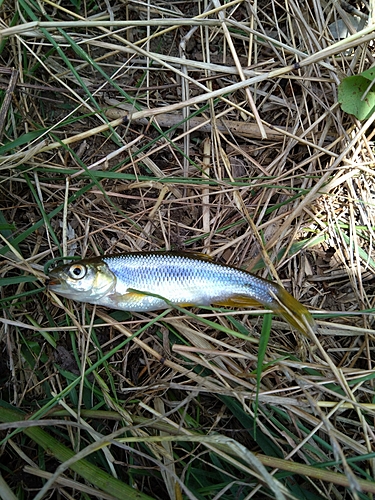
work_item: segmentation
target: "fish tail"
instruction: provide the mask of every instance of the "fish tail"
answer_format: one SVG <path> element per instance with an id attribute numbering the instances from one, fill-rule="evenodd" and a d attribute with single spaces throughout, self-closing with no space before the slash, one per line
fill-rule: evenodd
<path id="1" fill-rule="evenodd" d="M 282 287 L 278 286 L 275 290 L 274 288 L 269 292 L 273 300 L 271 303 L 264 304 L 268 307 L 276 314 L 284 318 L 289 324 L 293 326 L 305 335 L 308 335 L 309 328 L 310 329 L 316 330 L 316 324 L 311 314 L 306 307 L 297 300 Z"/>

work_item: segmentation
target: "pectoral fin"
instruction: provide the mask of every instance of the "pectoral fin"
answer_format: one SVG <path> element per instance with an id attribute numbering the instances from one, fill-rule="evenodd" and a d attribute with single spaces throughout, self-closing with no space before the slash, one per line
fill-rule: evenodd
<path id="1" fill-rule="evenodd" d="M 137 304 L 141 305 L 142 302 L 145 301 L 146 295 L 145 293 L 133 291 L 130 291 L 123 294 L 118 293 L 114 293 L 109 296 L 110 300 L 117 304 L 123 308 L 127 305 L 132 306 L 136 306 Z"/>
<path id="2" fill-rule="evenodd" d="M 129 289 L 130 290 L 123 294 L 112 294 L 110 297 L 111 301 L 117 304 L 119 308 L 135 312 L 150 311 L 166 309 L 168 306 L 169 301 L 165 302 L 166 299 L 158 295 L 140 291 Z M 182 308 L 195 306 L 198 304 L 190 303 L 182 303 L 170 301 L 172 308 L 174 304 Z"/>

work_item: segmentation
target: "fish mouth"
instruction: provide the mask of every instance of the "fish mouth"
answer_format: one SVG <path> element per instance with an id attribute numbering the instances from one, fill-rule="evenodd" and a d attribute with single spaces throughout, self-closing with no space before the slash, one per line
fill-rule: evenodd
<path id="1" fill-rule="evenodd" d="M 46 282 L 47 291 L 55 293 L 59 295 L 61 295 L 68 298 L 71 298 L 72 292 L 63 280 L 62 280 L 57 277 L 50 277 Z"/>
<path id="2" fill-rule="evenodd" d="M 51 278 L 53 279 L 48 279 L 46 282 L 46 286 L 49 288 L 56 286 L 61 285 L 61 281 L 57 278 Z"/>
<path id="3" fill-rule="evenodd" d="M 49 277 L 46 281 L 46 285 L 48 290 L 57 291 L 57 290 L 61 290 L 61 287 L 63 287 L 63 283 L 59 276 L 51 272 Z"/>

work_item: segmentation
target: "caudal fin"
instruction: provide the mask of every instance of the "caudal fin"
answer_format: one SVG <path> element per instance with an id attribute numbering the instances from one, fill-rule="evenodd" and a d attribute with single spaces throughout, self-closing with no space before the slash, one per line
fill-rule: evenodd
<path id="1" fill-rule="evenodd" d="M 308 332 L 309 328 L 316 329 L 316 325 L 315 321 L 306 307 L 297 300 L 284 289 L 280 286 L 278 287 L 276 292 L 270 291 L 270 294 L 273 299 L 272 303 L 266 305 L 271 309 L 271 310 L 285 319 L 290 324 L 300 331 L 302 333 L 308 336 Z"/>

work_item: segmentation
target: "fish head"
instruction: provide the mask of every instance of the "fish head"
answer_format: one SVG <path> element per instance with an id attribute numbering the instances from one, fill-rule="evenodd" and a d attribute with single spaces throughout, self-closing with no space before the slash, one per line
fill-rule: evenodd
<path id="1" fill-rule="evenodd" d="M 97 259 L 89 259 L 85 261 L 80 261 L 57 267 L 49 272 L 49 276 L 48 289 L 67 298 L 82 302 L 94 302 L 109 293 L 113 292 L 116 286 L 116 276 L 111 272 L 106 263 Z"/>

